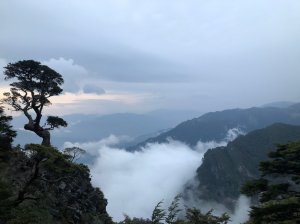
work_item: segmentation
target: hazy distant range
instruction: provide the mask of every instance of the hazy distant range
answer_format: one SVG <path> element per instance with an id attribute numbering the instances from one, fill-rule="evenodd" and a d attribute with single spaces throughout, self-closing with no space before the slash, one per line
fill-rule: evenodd
<path id="1" fill-rule="evenodd" d="M 90 115 L 82 114 L 74 114 L 63 116 L 63 117 L 68 123 L 68 128 L 62 128 L 52 131 L 51 141 L 54 146 L 61 148 L 64 142 L 68 141 L 73 143 L 77 142 L 81 143 L 98 141 L 111 135 L 121 136 L 124 141 L 120 143 L 119 147 L 126 147 L 130 145 L 134 145 L 147 139 L 155 136 L 174 127 L 181 122 L 202 115 L 203 113 L 199 111 L 185 110 L 157 110 L 145 114 L 123 113 L 104 115 L 100 115 L 94 114 Z M 40 143 L 41 139 L 37 137 L 34 133 L 26 131 L 22 128 L 27 120 L 23 115 L 14 118 L 12 123 L 14 127 L 18 132 L 18 135 L 14 142 L 16 144 L 20 144 L 22 145 L 30 142 L 35 143 Z"/>
<path id="2" fill-rule="evenodd" d="M 64 142 L 80 143 L 93 142 L 98 141 L 111 135 L 119 137 L 124 140 L 117 147 L 125 147 L 134 146 L 148 139 L 153 138 L 164 132 L 166 132 L 183 122 L 203 115 L 204 113 L 200 111 L 190 110 L 171 110 L 163 109 L 142 114 L 126 113 L 121 113 L 105 115 L 89 114 L 71 114 L 62 117 L 68 122 L 68 128 L 62 128 L 52 131 L 51 141 L 53 145 L 59 148 L 62 148 Z M 26 122 L 25 116 L 21 115 L 19 117 L 15 117 L 12 123 L 14 127 L 18 132 L 18 135 L 13 144 L 26 144 L 30 142 L 35 143 L 40 143 L 41 139 L 37 137 L 34 133 L 24 130 L 23 127 Z M 271 107 L 280 108 L 286 108 L 296 103 L 294 102 L 281 101 L 266 104 L 261 106 L 261 108 Z"/>

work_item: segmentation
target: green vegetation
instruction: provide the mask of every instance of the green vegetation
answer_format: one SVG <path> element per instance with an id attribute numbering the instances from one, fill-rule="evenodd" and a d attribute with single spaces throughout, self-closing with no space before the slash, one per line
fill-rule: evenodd
<path id="1" fill-rule="evenodd" d="M 168 214 L 165 219 L 166 223 L 168 224 L 172 224 L 176 223 L 177 214 L 182 210 L 179 207 L 179 202 L 181 195 L 177 195 L 172 202 L 168 209 Z"/>
<path id="2" fill-rule="evenodd" d="M 271 223 L 278 224 L 291 224 L 300 223 L 300 141 L 298 142 L 292 142 L 285 144 L 278 145 L 277 150 L 269 153 L 270 160 L 261 162 L 259 166 L 261 173 L 260 178 L 249 181 L 241 187 L 241 192 L 255 199 L 259 198 L 259 204 L 251 207 L 249 224 L 267 224 Z M 151 219 L 132 218 L 125 216 L 125 220 L 118 224 L 136 224 L 140 223 L 151 224 L 158 224 L 162 223 L 175 224 L 224 224 L 230 222 L 230 217 L 225 213 L 220 216 L 213 215 L 211 210 L 205 213 L 196 208 L 185 208 L 185 216 L 179 206 L 179 196 L 177 196 L 171 204 L 167 211 L 161 208 L 162 201 L 155 206 Z"/>
<path id="3" fill-rule="evenodd" d="M 93 188 L 90 182 L 89 168 L 82 164 L 77 164 L 70 161 L 70 156 L 62 153 L 56 149 L 52 147 L 34 144 L 28 144 L 24 149 L 18 148 L 12 148 L 9 150 L 0 150 L 0 220 L 7 224 L 12 223 L 16 224 L 27 223 L 112 223 L 111 219 L 106 212 L 106 207 L 107 203 L 101 191 L 97 188 Z"/>
<path id="4" fill-rule="evenodd" d="M 24 129 L 28 130 L 33 132 L 43 139 L 42 144 L 49 146 L 51 145 L 50 138 L 50 131 L 61 126 L 66 128 L 67 124 L 63 119 L 56 116 L 48 116 L 45 125 L 41 125 L 42 114 L 44 107 L 51 105 L 49 98 L 61 94 L 63 90 L 60 88 L 64 81 L 61 75 L 47 66 L 32 60 L 24 60 L 14 63 L 9 63 L 4 69 L 5 80 L 15 80 L 10 84 L 11 88 L 9 92 L 4 93 L 5 98 L 1 101 L 9 105 L 16 111 L 22 111 L 28 120 L 28 123 L 24 125 Z M 33 119 L 32 114 L 36 115 Z"/>
<path id="5" fill-rule="evenodd" d="M 271 160 L 265 161 L 260 163 L 260 168 L 261 174 L 260 178 L 247 183 L 242 187 L 241 192 L 249 196 L 259 196 L 259 205 L 253 206 L 250 215 L 250 219 L 249 223 L 257 224 L 278 223 L 284 223 L 289 224 L 296 223 L 300 223 L 300 142 L 293 142 L 283 145 L 279 145 L 276 151 L 269 154 Z"/>
<path id="6" fill-rule="evenodd" d="M 60 224 L 75 223 L 114 224 L 106 211 L 107 201 L 99 188 L 92 188 L 89 168 L 85 165 L 74 162 L 86 151 L 77 147 L 67 148 L 62 152 L 55 148 L 51 147 L 49 130 L 68 125 L 63 119 L 55 116 L 49 116 L 44 126 L 40 124 L 44 107 L 50 104 L 49 98 L 62 92 L 60 86 L 63 82 L 62 76 L 48 67 L 32 60 L 8 64 L 4 72 L 6 79 L 16 79 L 17 81 L 10 84 L 12 88 L 5 96 L 4 102 L 12 106 L 14 110 L 23 112 L 29 121 L 23 128 L 34 132 L 43 139 L 42 144 L 27 144 L 24 148 L 12 146 L 13 138 L 17 135 L 10 124 L 12 117 L 4 115 L 4 109 L 0 105 L 0 224 L 47 224 L 56 223 Z M 210 199 L 222 200 L 231 197 L 233 201 L 241 184 L 252 177 L 259 176 L 258 162 L 265 159 L 268 152 L 271 160 L 260 163 L 259 168 L 261 172 L 260 177 L 247 183 L 241 188 L 241 193 L 258 198 L 259 204 L 251 207 L 249 224 L 285 223 L 287 224 L 300 223 L 300 142 L 294 142 L 279 145 L 276 151 L 270 152 L 274 143 L 282 143 L 300 139 L 300 127 L 282 124 L 276 124 L 267 128 L 251 132 L 247 135 L 238 138 L 227 146 L 209 150 L 205 155 L 202 166 L 196 171 L 200 181 L 199 190 Z M 227 224 L 231 218 L 225 213 L 220 216 L 213 215 L 213 209 L 205 213 L 196 208 L 189 208 L 181 209 L 178 204 L 181 196 L 177 195 L 167 210 L 162 208 L 162 201 L 155 206 L 151 219 L 131 218 L 126 215 L 124 220 L 118 224 Z M 30 112 L 35 114 L 34 120 Z M 217 188 L 222 185 L 222 189 Z"/>
<path id="7" fill-rule="evenodd" d="M 189 208 L 188 210 L 187 208 L 186 215 L 187 221 L 182 223 L 191 224 L 214 224 L 227 224 L 230 219 L 230 217 L 225 213 L 220 216 L 222 217 L 215 216 L 212 214 L 213 210 L 211 210 L 206 213 L 202 213 L 199 209 L 193 208 Z"/>
<path id="8" fill-rule="evenodd" d="M 161 224 L 165 223 L 170 224 L 226 224 L 230 221 L 230 217 L 225 213 L 219 217 L 212 214 L 213 210 L 211 210 L 206 213 L 201 212 L 201 210 L 196 208 L 186 208 L 185 215 L 179 213 L 183 210 L 179 208 L 180 195 L 177 195 L 174 199 L 170 206 L 168 207 L 167 211 L 161 208 L 162 202 L 161 200 L 155 207 L 152 213 L 151 219 L 135 218 L 131 218 L 125 214 L 125 220 L 117 224 Z"/>
<path id="9" fill-rule="evenodd" d="M 197 170 L 197 174 L 196 178 L 199 182 L 199 184 L 195 190 L 201 198 L 201 199 L 210 201 L 213 200 L 219 203 L 225 204 L 229 209 L 233 209 L 236 201 L 240 194 L 240 187 L 247 181 L 259 177 L 259 162 L 267 159 L 270 152 L 276 149 L 276 144 L 285 144 L 291 141 L 296 141 L 300 139 L 300 127 L 286 124 L 274 124 L 263 129 L 253 131 L 244 136 L 240 136 L 230 143 L 225 147 L 220 147 L 209 150 L 205 153 L 202 164 Z"/>
<path id="10" fill-rule="evenodd" d="M 76 147 L 66 149 L 62 152 L 50 146 L 34 144 L 27 144 L 24 148 L 10 146 L 15 133 L 10 124 L 11 117 L 4 115 L 3 108 L 0 109 L 0 120 L 1 140 L 7 139 L 6 145 L 4 140 L 0 142 L 0 222 L 6 224 L 26 224 L 77 223 L 114 224 L 106 211 L 107 202 L 100 189 L 91 187 L 89 170 L 87 166 L 75 163 L 76 159 L 85 151 Z M 276 151 L 268 153 L 271 160 L 260 163 L 261 177 L 249 182 L 242 187 L 242 193 L 259 198 L 259 204 L 251 208 L 249 224 L 268 223 L 300 223 L 300 141 L 286 144 L 279 145 Z M 227 224 L 231 218 L 225 213 L 220 216 L 213 215 L 213 211 L 203 212 L 196 208 L 180 208 L 179 204 L 180 196 L 177 195 L 167 210 L 162 208 L 162 201 L 155 206 L 151 219 L 137 218 L 131 218 L 125 214 L 125 219 L 117 224 L 160 224 L 164 223 L 171 224 Z M 234 150 L 242 149 L 250 162 L 250 153 L 255 154 L 259 150 L 253 150 L 254 147 L 268 146 L 275 140 L 297 138 L 299 131 L 299 127 L 281 124 L 277 124 L 268 128 L 256 131 L 240 138 L 229 144 L 230 152 L 237 156 L 243 154 Z M 220 148 L 218 152 L 223 152 L 224 148 Z M 240 157 L 239 162 L 245 162 Z M 252 169 L 248 167 L 248 172 Z"/>
<path id="11" fill-rule="evenodd" d="M 113 223 L 106 211 L 107 202 L 102 192 L 97 188 L 91 187 L 89 170 L 87 166 L 82 164 L 72 163 L 73 155 L 65 154 L 50 146 L 34 144 L 27 144 L 24 148 L 11 146 L 12 138 L 16 135 L 9 124 L 11 117 L 5 116 L 1 107 L 0 114 L 0 131 L 1 129 L 0 142 L 0 224 L 49 224 L 56 223 L 60 224 L 75 223 L 82 223 L 109 224 Z"/>
<path id="12" fill-rule="evenodd" d="M 10 148 L 11 147 L 10 145 L 16 135 L 16 133 L 13 129 L 12 131 L 12 127 L 10 124 L 10 120 L 11 122 L 12 118 L 13 117 L 4 115 L 4 111 L 3 107 L 0 106 L 0 149 Z"/>

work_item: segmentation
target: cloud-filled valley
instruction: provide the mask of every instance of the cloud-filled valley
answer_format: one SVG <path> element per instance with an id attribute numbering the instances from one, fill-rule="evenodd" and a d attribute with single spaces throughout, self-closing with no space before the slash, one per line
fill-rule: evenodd
<path id="1" fill-rule="evenodd" d="M 204 154 L 208 149 L 226 145 L 228 141 L 234 140 L 241 133 L 239 129 L 235 128 L 229 130 L 225 139 L 220 142 L 201 142 L 200 140 L 194 149 L 181 142 L 170 139 L 165 143 L 154 143 L 148 144 L 139 151 L 131 152 L 115 147 L 122 139 L 112 135 L 97 142 L 79 143 L 74 143 L 66 142 L 65 147 L 77 146 L 85 149 L 90 157 L 92 181 L 94 185 L 100 187 L 108 201 L 108 211 L 115 220 L 119 221 L 123 219 L 125 214 L 134 217 L 139 217 L 150 218 L 153 209 L 158 202 L 163 200 L 165 208 L 169 205 L 175 196 L 182 193 L 186 184 L 192 181 L 196 173 L 196 169 L 200 166 Z M 216 213 L 229 212 L 223 206 L 213 203 L 202 202 L 196 204 L 190 201 L 183 201 L 182 205 L 195 206 L 200 206 L 200 208 L 208 211 L 213 205 Z M 249 205 L 243 201 L 241 208 L 245 208 Z M 246 216 L 247 212 L 244 212 L 241 216 Z"/>
<path id="2" fill-rule="evenodd" d="M 290 219 L 294 214 L 299 221 L 300 197 L 299 183 L 294 183 L 298 173 L 285 174 L 294 164 L 280 164 L 271 160 L 275 158 L 291 161 L 295 158 L 295 166 L 299 166 L 297 156 L 288 154 L 300 152 L 300 85 L 300 0 L 250 0 L 246 1 L 226 0 L 147 0 L 90 0 L 86 1 L 32 0 L 0 1 L 0 106 L 0 224 L 19 223 L 51 224 L 58 223 L 128 224 L 130 218 L 150 219 L 155 206 L 161 201 L 166 213 L 175 196 L 180 195 L 180 213 L 177 217 L 180 223 L 194 223 L 189 216 L 190 208 L 198 215 L 215 219 L 229 218 L 224 213 L 230 215 L 230 223 L 259 222 L 272 223 L 267 219 Z M 277 202 L 286 205 L 289 209 L 281 209 L 278 216 L 262 214 L 270 207 L 271 213 Z M 297 198 L 297 210 L 288 210 L 295 205 L 289 196 Z M 273 176 L 274 166 L 279 166 L 280 174 Z M 155 222 L 151 219 L 152 224 L 170 223 L 166 220 Z"/>
<path id="3" fill-rule="evenodd" d="M 93 177 L 93 182 L 96 186 L 100 186 L 109 201 L 108 210 L 116 220 L 121 220 L 123 217 L 123 213 L 136 217 L 141 217 L 150 218 L 153 208 L 159 201 L 164 199 L 165 203 L 170 203 L 173 198 L 183 190 L 183 184 L 193 177 L 194 172 L 200 163 L 201 159 L 201 154 L 191 150 L 186 146 L 177 142 L 172 142 L 167 144 L 156 144 L 150 145 L 142 151 L 131 153 L 123 150 L 110 148 L 104 148 L 100 149 L 100 155 L 91 169 L 91 173 Z"/>

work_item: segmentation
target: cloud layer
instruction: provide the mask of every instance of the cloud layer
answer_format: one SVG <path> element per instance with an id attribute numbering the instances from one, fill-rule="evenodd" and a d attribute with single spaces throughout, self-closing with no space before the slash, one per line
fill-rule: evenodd
<path id="1" fill-rule="evenodd" d="M 83 143 L 65 143 L 65 147 L 69 147 L 76 146 L 85 149 L 90 157 L 90 161 L 93 165 L 90 166 L 93 184 L 100 187 L 108 200 L 108 212 L 114 219 L 119 221 L 123 219 L 125 213 L 132 217 L 139 217 L 150 218 L 154 207 L 159 201 L 164 200 L 164 206 L 167 207 L 176 195 L 182 192 L 186 183 L 194 180 L 196 169 L 200 166 L 204 153 L 210 148 L 226 145 L 228 141 L 237 137 L 240 133 L 239 129 L 235 128 L 228 131 L 227 138 L 220 142 L 201 142 L 200 140 L 194 150 L 185 144 L 174 140 L 169 140 L 169 142 L 160 144 L 156 143 L 149 144 L 140 151 L 130 152 L 114 147 L 114 146 L 124 139 L 113 136 L 101 140 L 97 142 Z M 185 201 L 184 203 L 190 206 L 198 206 L 205 211 L 214 208 L 217 214 L 227 211 L 223 206 L 214 203 Z M 239 209 L 248 208 L 244 199 L 243 204 Z M 246 212 L 238 214 L 244 219 Z"/>
<path id="2" fill-rule="evenodd" d="M 175 195 L 181 192 L 185 183 L 192 178 L 196 169 L 200 163 L 202 156 L 198 153 L 189 149 L 186 145 L 176 142 L 172 142 L 167 144 L 155 144 L 147 146 L 143 151 L 131 153 L 123 150 L 110 148 L 102 148 L 100 154 L 95 164 L 91 169 L 93 182 L 95 186 L 100 186 L 109 202 L 108 207 L 108 212 L 112 215 L 115 220 L 122 220 L 124 212 L 133 217 L 145 217 L 149 218 L 155 205 L 162 199 L 167 203 L 171 201 Z"/>
<path id="3" fill-rule="evenodd" d="M 300 3 L 296 0 L 264 0 L 242 1 L 200 0 L 182 1 L 178 0 L 152 1 L 124 0 L 110 1 L 99 0 L 63 2 L 57 0 L 37 2 L 33 0 L 12 1 L 0 1 L 0 24 L 2 31 L 0 38 L 0 58 L 8 62 L 12 62 L 22 59 L 35 59 L 45 62 L 61 71 L 65 78 L 65 90 L 73 92 L 80 90 L 91 93 L 123 93 L 149 96 L 140 103 L 132 105 L 131 110 L 153 110 L 159 108 L 184 108 L 208 111 L 234 107 L 247 107 L 280 100 L 299 101 L 299 95 L 300 67 L 298 61 L 300 54 L 299 38 L 300 14 Z M 125 105 L 106 104 L 107 111 L 115 112 L 128 109 Z M 96 104 L 90 101 L 87 108 L 91 108 Z"/>

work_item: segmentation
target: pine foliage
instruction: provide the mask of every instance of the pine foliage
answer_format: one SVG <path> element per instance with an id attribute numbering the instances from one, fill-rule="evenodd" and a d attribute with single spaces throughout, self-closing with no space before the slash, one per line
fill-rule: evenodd
<path id="1" fill-rule="evenodd" d="M 241 192 L 249 196 L 259 195 L 259 205 L 253 206 L 250 215 L 250 219 L 249 223 L 300 223 L 300 146 L 300 142 L 293 142 L 283 145 L 279 145 L 276 151 L 269 154 L 270 160 L 261 162 L 260 164 L 261 178 L 247 183 L 242 187 Z"/>

